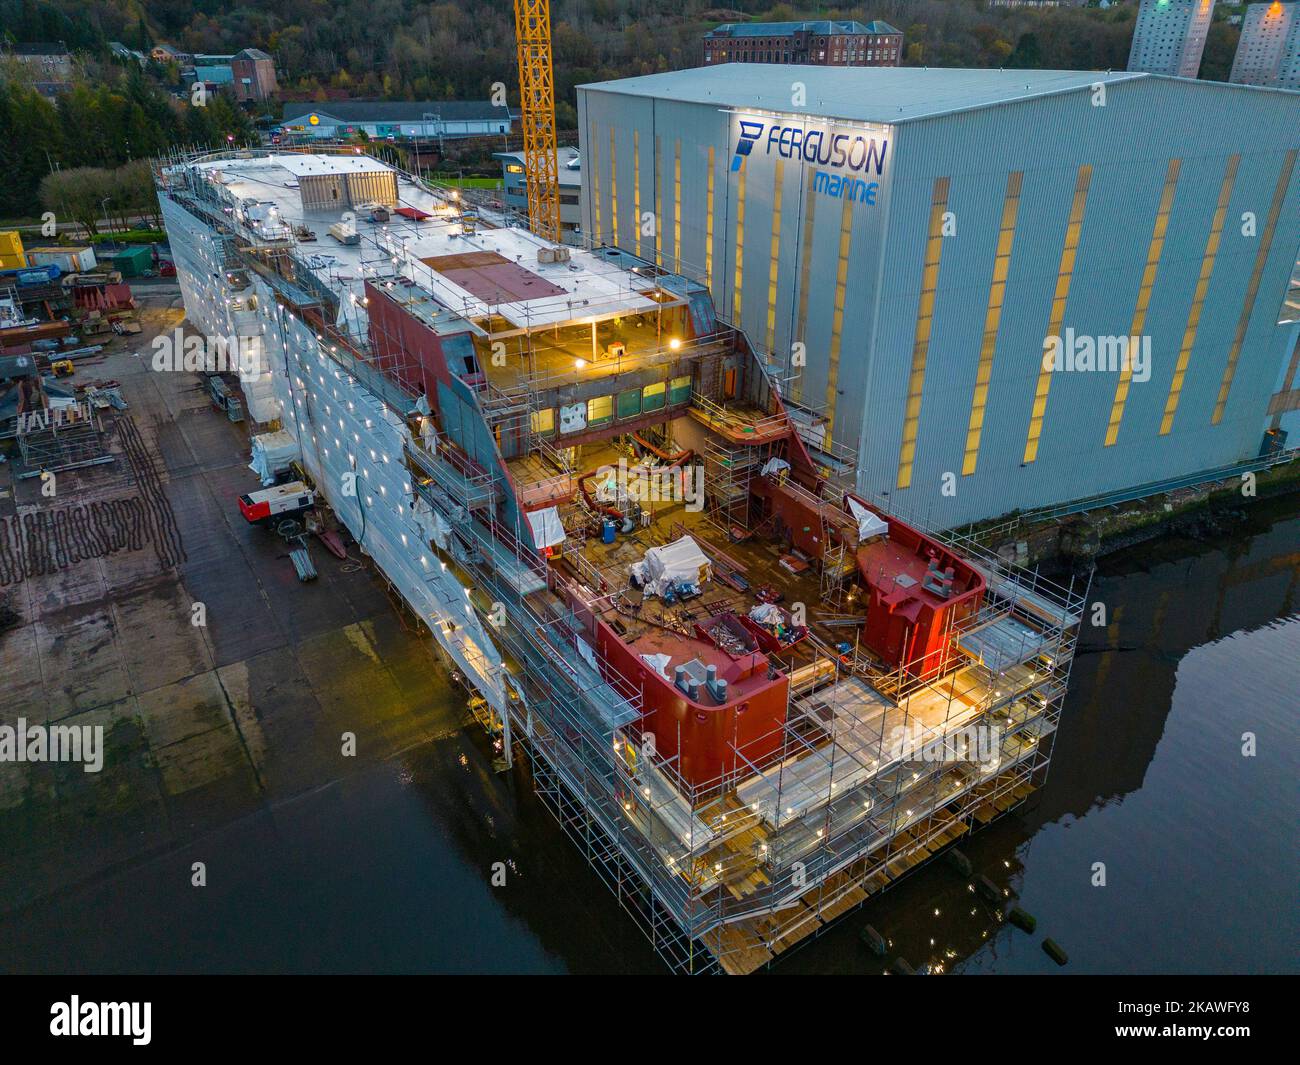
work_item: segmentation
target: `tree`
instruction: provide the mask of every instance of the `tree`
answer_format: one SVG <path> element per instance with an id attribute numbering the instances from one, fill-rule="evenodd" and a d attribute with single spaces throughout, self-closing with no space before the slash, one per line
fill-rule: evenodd
<path id="1" fill-rule="evenodd" d="M 140 12 L 132 39 L 136 50 L 141 52 L 147 56 L 154 46 L 152 37 L 149 32 L 143 11 Z"/>
<path id="2" fill-rule="evenodd" d="M 1225 21 L 1215 21 L 1209 28 L 1201 62 L 1200 77 L 1207 80 L 1228 81 L 1240 37 L 1240 31 L 1238 27 L 1230 25 Z"/>
<path id="3" fill-rule="evenodd" d="M 98 223 L 103 219 L 103 201 L 112 195 L 110 172 L 99 168 L 82 167 L 48 174 L 40 183 L 39 196 L 45 209 L 54 212 L 59 221 L 75 221 L 86 230 L 88 237 L 92 237 L 98 233 Z"/>
<path id="4" fill-rule="evenodd" d="M 1032 33 L 1024 33 L 1020 37 L 1014 50 L 1008 58 L 1005 64 L 1008 68 L 1025 69 L 1040 68 L 1042 61 L 1041 52 L 1036 34 Z"/>
<path id="5" fill-rule="evenodd" d="M 15 81 L 0 81 L 0 144 L 4 145 L 5 164 L 4 179 L 0 184 L 0 217 L 31 217 L 39 213 L 36 192 L 40 180 L 58 165 L 63 155 L 63 128 L 53 105 L 28 85 Z"/>

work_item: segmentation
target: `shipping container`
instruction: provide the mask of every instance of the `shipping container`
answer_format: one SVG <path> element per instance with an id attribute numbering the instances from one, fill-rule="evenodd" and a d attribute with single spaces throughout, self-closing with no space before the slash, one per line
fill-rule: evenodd
<path id="1" fill-rule="evenodd" d="M 0 235 L 0 269 L 19 269 L 27 266 L 28 262 L 25 256 L 23 244 L 18 231 L 2 231 Z"/>
<path id="2" fill-rule="evenodd" d="M 120 271 L 124 278 L 130 278 L 139 277 L 152 270 L 152 250 L 147 244 L 133 247 L 127 248 L 113 255 L 112 259 L 115 268 Z"/>
<path id="3" fill-rule="evenodd" d="M 61 269 L 57 264 L 49 263 L 17 271 L 14 276 L 18 285 L 23 286 L 45 285 L 58 279 L 61 273 Z"/>
<path id="4" fill-rule="evenodd" d="M 64 273 L 79 273 L 94 270 L 97 265 L 94 249 L 86 246 L 68 247 L 50 246 L 52 247 L 36 247 L 29 250 L 27 254 L 31 266 L 57 264 Z"/>

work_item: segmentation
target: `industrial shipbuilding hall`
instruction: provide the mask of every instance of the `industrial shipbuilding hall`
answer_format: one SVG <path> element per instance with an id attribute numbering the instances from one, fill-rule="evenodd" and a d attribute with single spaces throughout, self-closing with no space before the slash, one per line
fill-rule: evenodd
<path id="1" fill-rule="evenodd" d="M 915 69 L 829 69 L 742 64 L 680 71 L 579 87 L 585 228 L 595 242 L 616 245 L 709 284 L 719 311 L 768 356 L 787 397 L 822 414 L 835 444 L 857 452 L 861 493 L 900 512 L 950 525 L 1179 478 L 1253 458 L 1300 428 L 1297 399 L 1297 247 L 1300 242 L 1300 94 L 1132 73 Z"/>

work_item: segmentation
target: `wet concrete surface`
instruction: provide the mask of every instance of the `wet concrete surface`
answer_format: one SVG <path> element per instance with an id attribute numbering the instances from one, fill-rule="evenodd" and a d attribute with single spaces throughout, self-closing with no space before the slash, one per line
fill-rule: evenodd
<path id="1" fill-rule="evenodd" d="M 248 462 L 247 428 L 211 408 L 197 374 L 152 371 L 150 340 L 182 321 L 172 296 L 157 294 L 143 312 L 144 334 L 113 340 L 107 359 L 80 368 L 74 380 L 117 379 L 130 408 L 115 418 L 130 421 L 149 455 L 179 539 L 180 552 L 159 551 L 157 542 L 81 561 L 0 587 L 23 620 L 0 638 L 0 723 L 104 725 L 108 750 L 102 772 L 88 775 L 75 765 L 0 763 L 0 914 L 10 913 L 145 856 L 173 848 L 459 729 L 467 716 L 463 693 L 451 684 L 428 639 L 399 611 L 354 546 L 348 563 L 312 544 L 318 580 L 299 583 L 280 538 L 243 522 L 236 496 L 257 487 Z M 151 475 L 130 460 L 128 426 L 110 431 L 115 463 L 59 476 L 54 499 L 42 497 L 39 480 L 13 481 L 14 464 L 0 466 L 0 516 L 148 496 Z M 342 755 L 344 732 L 356 735 L 356 757 Z M 195 603 L 206 611 L 206 625 L 193 625 Z"/>

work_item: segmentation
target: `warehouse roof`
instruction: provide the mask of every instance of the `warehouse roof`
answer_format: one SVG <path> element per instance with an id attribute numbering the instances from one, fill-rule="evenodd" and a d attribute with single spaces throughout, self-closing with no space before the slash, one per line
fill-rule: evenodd
<path id="1" fill-rule="evenodd" d="M 821 116 L 876 123 L 893 123 L 1088 88 L 1098 83 L 1111 83 L 1152 76 L 1136 72 L 965 69 L 955 68 L 790 66 L 781 64 L 730 63 L 579 86 L 590 90 L 714 105 L 723 108 L 768 110 L 787 113 L 802 110 Z M 806 108 L 791 106 L 791 80 L 799 81 L 806 87 Z"/>
<path id="2" fill-rule="evenodd" d="M 855 20 L 809 20 L 801 21 L 742 23 L 729 23 L 717 26 L 707 33 L 705 37 L 751 37 L 786 36 L 802 31 L 817 35 L 888 34 L 901 34 L 899 30 L 885 22 L 877 20 L 864 24 Z"/>
<path id="3" fill-rule="evenodd" d="M 61 42 L 56 43 L 48 42 L 34 42 L 32 43 L 21 43 L 12 45 L 12 50 L 15 55 L 35 57 L 42 56 L 68 56 L 69 52 L 66 46 Z"/>
<path id="4" fill-rule="evenodd" d="M 443 121 L 494 120 L 509 116 L 507 108 L 494 106 L 490 101 L 369 101 L 349 100 L 318 103 L 286 103 L 284 107 L 284 121 L 289 122 L 314 113 L 353 123 L 380 122 L 422 122 L 427 115 L 438 115 Z"/>

